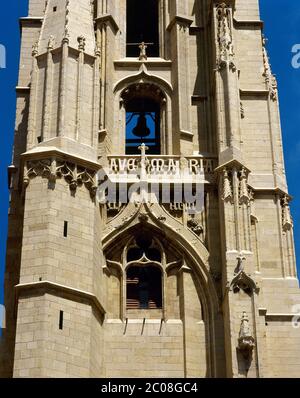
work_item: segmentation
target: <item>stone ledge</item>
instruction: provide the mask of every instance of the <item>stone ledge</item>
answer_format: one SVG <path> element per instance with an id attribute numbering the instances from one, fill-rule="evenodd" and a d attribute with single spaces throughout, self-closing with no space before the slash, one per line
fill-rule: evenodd
<path id="1" fill-rule="evenodd" d="M 240 93 L 241 97 L 258 97 L 256 96 L 268 98 L 269 94 L 269 90 L 257 89 L 258 90 L 252 89 L 240 89 Z"/>
<path id="2" fill-rule="evenodd" d="M 252 26 L 257 27 L 263 29 L 264 27 L 264 22 L 260 20 L 241 20 L 234 18 L 234 23 L 236 26 L 237 27 L 243 27 Z"/>
<path id="3" fill-rule="evenodd" d="M 21 155 L 21 159 L 24 161 L 39 159 L 43 159 L 47 158 L 56 157 L 60 158 L 66 161 L 72 161 L 86 166 L 96 170 L 100 169 L 99 163 L 85 157 L 78 156 L 73 153 L 61 150 L 59 148 L 52 146 L 42 146 L 42 144 L 29 150 Z"/>
<path id="4" fill-rule="evenodd" d="M 25 292 L 30 292 L 40 290 L 42 290 L 49 293 L 53 291 L 57 293 L 63 293 L 77 298 L 86 300 L 90 302 L 98 311 L 103 318 L 105 316 L 106 312 L 102 305 L 96 296 L 92 293 L 77 289 L 64 285 L 59 284 L 49 281 L 40 281 L 36 282 L 21 284 L 15 286 L 17 297 L 18 298 Z"/>
<path id="5" fill-rule="evenodd" d="M 17 93 L 29 93 L 30 91 L 30 87 L 28 86 L 16 86 L 16 88 L 15 88 Z"/>
<path id="6" fill-rule="evenodd" d="M 27 25 L 28 26 L 36 25 L 38 26 L 42 26 L 43 19 L 45 18 L 41 17 L 21 17 L 19 20 L 20 29 L 21 29 Z"/>
<path id="7" fill-rule="evenodd" d="M 259 308 L 259 315 L 265 317 L 266 321 L 280 321 L 291 322 L 294 317 L 298 315 L 295 313 L 268 313 L 266 308 Z"/>
<path id="8" fill-rule="evenodd" d="M 156 67 L 167 68 L 171 68 L 172 64 L 172 60 L 166 60 L 162 58 L 158 57 L 150 57 L 149 56 L 147 60 L 142 60 L 142 61 L 137 58 L 133 58 L 129 57 L 128 58 L 118 59 L 120 60 L 115 60 L 114 63 L 115 67 L 131 67 L 135 66 L 136 67 L 140 67 L 142 63 L 143 64 L 144 64 L 148 67 L 154 66 Z"/>

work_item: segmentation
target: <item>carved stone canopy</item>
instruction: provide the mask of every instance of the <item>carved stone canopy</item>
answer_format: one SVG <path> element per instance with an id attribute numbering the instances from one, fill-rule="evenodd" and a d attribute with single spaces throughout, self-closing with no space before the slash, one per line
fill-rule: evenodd
<path id="1" fill-rule="evenodd" d="M 241 291 L 245 292 L 247 294 L 251 295 L 254 293 L 252 292 L 258 293 L 259 289 L 257 285 L 250 275 L 247 275 L 242 269 L 232 280 L 230 284 L 230 291 L 231 289 L 234 293 L 238 293 Z"/>
<path id="2" fill-rule="evenodd" d="M 66 161 L 58 156 L 49 156 L 48 158 L 34 159 L 29 159 L 24 162 L 24 173 L 23 182 L 26 189 L 33 178 L 40 177 L 48 179 L 50 184 L 55 184 L 57 179 L 64 179 L 69 186 L 70 190 L 74 193 L 78 187 L 85 186 L 88 190 L 92 198 L 95 198 L 97 190 L 96 176 L 97 172 L 96 168 L 88 167 L 85 165 L 81 165 L 74 160 Z"/>

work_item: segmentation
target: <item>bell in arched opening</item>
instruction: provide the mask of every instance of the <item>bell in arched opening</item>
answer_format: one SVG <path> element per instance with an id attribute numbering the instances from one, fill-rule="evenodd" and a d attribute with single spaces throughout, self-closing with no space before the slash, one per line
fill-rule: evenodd
<path id="1" fill-rule="evenodd" d="M 136 127 L 133 128 L 132 133 L 134 135 L 138 137 L 145 137 L 149 136 L 151 132 L 147 125 L 147 119 L 145 115 L 145 113 L 140 113 L 139 117 L 138 118 Z"/>

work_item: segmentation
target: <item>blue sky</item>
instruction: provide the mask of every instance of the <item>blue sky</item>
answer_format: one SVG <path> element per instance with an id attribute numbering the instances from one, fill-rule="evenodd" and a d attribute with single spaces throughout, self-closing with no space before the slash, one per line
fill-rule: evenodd
<path id="1" fill-rule="evenodd" d="M 300 2 L 293 0 L 261 0 L 261 15 L 265 23 L 265 34 L 269 39 L 268 46 L 272 67 L 277 76 L 279 85 L 281 114 L 286 166 L 290 193 L 296 198 L 291 205 L 295 224 L 295 238 L 298 256 L 300 259 L 300 186 L 298 182 L 297 169 L 299 165 L 300 151 L 300 69 L 293 69 L 291 65 L 292 54 L 291 50 L 294 44 L 300 43 Z M 13 0 L 1 6 L 0 43 L 6 47 L 7 53 L 7 69 L 0 69 L 0 82 L 1 86 L 0 99 L 1 113 L 0 117 L 1 135 L 0 158 L 0 183 L 2 187 L 0 207 L 0 218 L 1 222 L 0 233 L 0 286 L 3 284 L 3 268 L 4 270 L 7 224 L 8 193 L 7 186 L 7 167 L 11 162 L 11 156 L 14 126 L 15 108 L 15 88 L 17 80 L 19 45 L 19 28 L 18 17 L 27 15 L 27 0 Z M 3 293 L 0 287 L 0 301 L 2 302 Z"/>
<path id="2" fill-rule="evenodd" d="M 291 207 L 295 227 L 294 232 L 296 247 L 296 253 L 298 260 L 298 272 L 300 276 L 300 187 L 298 173 L 298 168 L 300 165 L 300 133 L 299 129 L 300 123 L 300 69 L 293 69 L 291 61 L 293 56 L 292 51 L 292 47 L 296 44 L 300 44 L 300 2 L 293 0 L 261 0 L 261 18 L 265 23 L 265 35 L 269 40 L 267 45 L 273 71 L 276 75 L 278 80 L 283 141 L 285 157 L 286 169 L 290 194 L 294 197 Z"/>

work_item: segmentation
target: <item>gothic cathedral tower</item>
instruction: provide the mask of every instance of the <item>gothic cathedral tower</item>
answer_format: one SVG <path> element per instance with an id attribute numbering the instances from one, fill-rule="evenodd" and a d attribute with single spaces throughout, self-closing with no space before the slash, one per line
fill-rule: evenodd
<path id="1" fill-rule="evenodd" d="M 293 229 L 284 165 L 276 79 L 271 70 L 263 36 L 257 0 L 29 0 L 29 17 L 21 18 L 22 40 L 13 161 L 8 171 L 11 192 L 5 285 L 6 326 L 0 348 L 0 375 L 10 377 L 295 377 L 300 375 L 300 334 L 295 313 L 299 312 L 300 294 L 296 270 Z"/>

